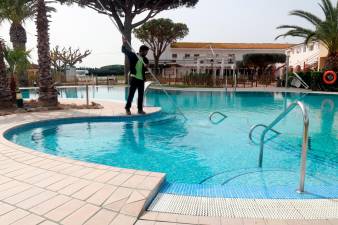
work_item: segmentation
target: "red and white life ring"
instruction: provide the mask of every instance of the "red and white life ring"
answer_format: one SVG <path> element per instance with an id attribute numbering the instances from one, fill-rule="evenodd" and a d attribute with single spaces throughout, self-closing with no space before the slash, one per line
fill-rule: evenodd
<path id="1" fill-rule="evenodd" d="M 329 70 L 331 71 L 326 71 L 323 76 L 323 80 L 325 84 L 330 85 L 334 84 L 337 80 L 337 74 L 333 71 Z"/>

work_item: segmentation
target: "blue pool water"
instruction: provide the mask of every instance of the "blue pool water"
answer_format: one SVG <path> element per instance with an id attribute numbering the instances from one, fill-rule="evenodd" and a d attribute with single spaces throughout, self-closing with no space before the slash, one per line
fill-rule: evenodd
<path id="1" fill-rule="evenodd" d="M 263 168 L 258 169 L 259 146 L 249 140 L 248 134 L 251 126 L 260 123 L 268 124 L 282 112 L 287 105 L 301 97 L 310 111 L 310 134 L 306 182 L 307 187 L 329 188 L 332 195 L 338 197 L 338 95 L 322 95 L 312 94 L 304 95 L 295 93 L 239 92 L 235 93 L 213 92 L 188 92 L 173 91 L 169 93 L 188 118 L 186 122 L 179 116 L 174 117 L 170 114 L 160 114 L 130 121 L 125 121 L 121 117 L 117 122 L 110 118 L 100 119 L 60 120 L 47 123 L 39 123 L 7 132 L 6 137 L 17 144 L 55 155 L 64 156 L 85 161 L 120 167 L 162 172 L 167 173 L 168 191 L 187 193 L 181 184 L 200 184 L 206 187 L 217 186 L 232 188 L 240 186 L 247 186 L 251 188 L 266 188 L 287 186 L 296 189 L 299 181 L 299 171 L 302 136 L 302 113 L 298 110 L 293 111 L 274 128 L 282 134 L 276 136 L 272 132 L 267 135 L 270 140 L 265 145 Z M 104 99 L 124 100 L 127 91 L 123 88 L 113 88 L 95 87 L 91 92 L 91 98 Z M 148 94 L 146 100 L 147 105 L 163 107 L 163 111 L 170 113 L 174 111 L 169 99 L 160 91 L 151 90 Z M 63 97 L 74 98 L 84 98 L 84 89 L 63 89 L 59 91 Z M 209 121 L 209 114 L 214 111 L 219 111 L 227 115 L 227 119 L 216 125 Z M 24 92 L 24 96 L 35 98 L 34 90 Z M 257 143 L 262 129 L 257 129 L 253 136 Z"/>

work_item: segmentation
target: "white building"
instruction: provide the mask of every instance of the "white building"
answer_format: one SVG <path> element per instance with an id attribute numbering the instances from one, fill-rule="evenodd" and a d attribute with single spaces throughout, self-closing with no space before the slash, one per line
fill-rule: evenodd
<path id="1" fill-rule="evenodd" d="M 289 64 L 290 68 L 292 68 L 297 71 L 300 70 L 304 70 L 304 68 L 319 69 L 323 67 L 324 65 L 325 59 L 327 56 L 328 52 L 326 48 L 321 43 L 317 42 L 313 42 L 307 45 L 305 44 L 301 44 L 292 46 L 286 50 L 286 54 L 289 58 Z"/>
<path id="2" fill-rule="evenodd" d="M 215 73 L 220 76 L 224 76 L 225 70 L 233 68 L 237 61 L 242 61 L 245 54 L 260 53 L 270 53 L 285 54 L 286 50 L 294 45 L 290 44 L 255 43 L 205 43 L 183 42 L 177 42 L 168 47 L 161 57 L 160 61 L 160 65 L 164 67 L 163 75 L 172 75 L 175 77 L 180 77 L 192 72 L 199 73 Z M 149 58 L 151 62 L 154 60 L 151 52 Z"/>

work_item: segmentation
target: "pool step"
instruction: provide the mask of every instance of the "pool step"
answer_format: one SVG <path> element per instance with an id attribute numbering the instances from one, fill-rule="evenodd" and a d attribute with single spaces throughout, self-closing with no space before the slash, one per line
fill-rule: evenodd
<path id="1" fill-rule="evenodd" d="M 175 121 L 177 118 L 177 116 L 175 114 L 161 113 L 161 115 L 159 115 L 159 116 L 155 118 L 150 120 L 144 121 L 144 124 L 149 125 L 157 125 L 166 123 Z"/>
<path id="2" fill-rule="evenodd" d="M 156 212 L 177 214 L 195 216 L 209 216 L 216 217 L 239 218 L 253 218 L 276 219 L 323 219 L 338 218 L 338 204 L 336 201 L 328 199 L 293 200 L 279 199 L 243 199 L 221 198 L 198 197 L 192 196 L 187 196 L 159 193 L 156 197 L 148 209 L 148 211 Z"/>

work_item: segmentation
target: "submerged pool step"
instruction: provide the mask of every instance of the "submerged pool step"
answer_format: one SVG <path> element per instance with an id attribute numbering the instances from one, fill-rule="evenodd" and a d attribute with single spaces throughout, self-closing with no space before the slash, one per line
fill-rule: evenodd
<path id="1" fill-rule="evenodd" d="M 147 125 L 156 125 L 165 123 L 172 122 L 178 119 L 176 114 L 160 113 L 162 114 L 157 117 L 153 119 L 144 121 L 143 123 Z"/>
<path id="2" fill-rule="evenodd" d="M 333 184 L 329 184 L 317 186 L 312 186 L 308 185 L 306 188 L 306 193 L 302 194 L 296 193 L 297 186 L 293 185 L 283 186 L 256 186 L 240 184 L 228 185 L 197 184 L 164 183 L 159 191 L 160 193 L 169 194 L 179 195 L 200 197 L 223 198 L 234 198 L 257 199 L 319 199 L 323 198 L 332 199 L 338 199 L 338 195 L 337 186 Z"/>

